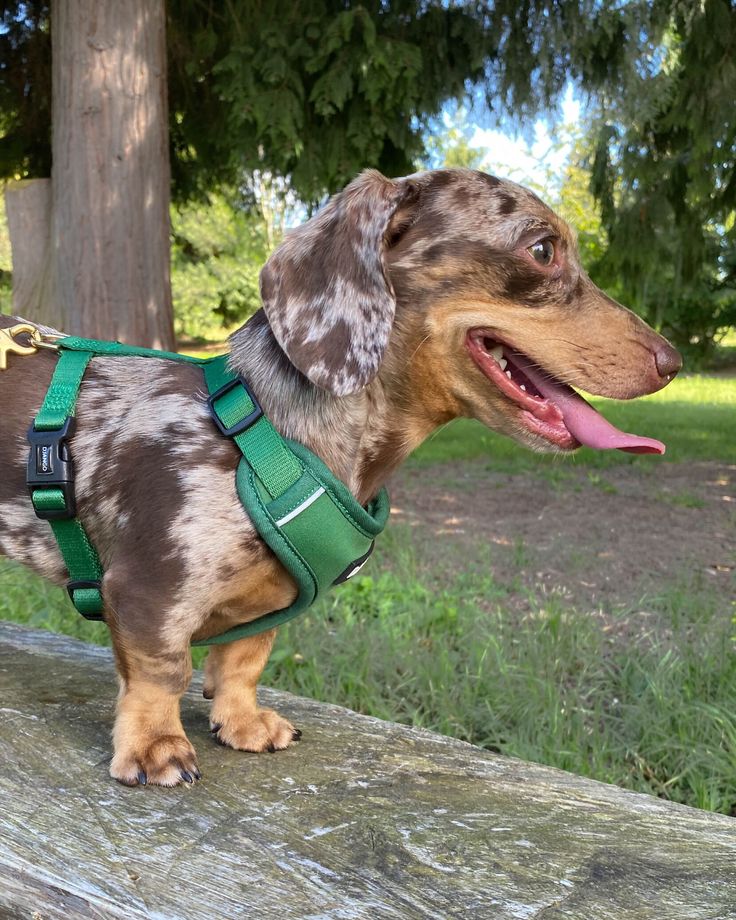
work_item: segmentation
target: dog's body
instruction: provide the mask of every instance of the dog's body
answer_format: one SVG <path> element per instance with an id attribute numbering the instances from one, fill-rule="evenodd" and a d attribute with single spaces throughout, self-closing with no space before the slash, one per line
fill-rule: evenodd
<path id="1" fill-rule="evenodd" d="M 640 320 L 601 293 L 581 270 L 570 230 L 529 191 L 481 173 L 446 169 L 394 181 L 366 172 L 306 225 L 291 233 L 261 274 L 264 308 L 231 341 L 231 364 L 247 379 L 277 430 L 314 451 L 363 503 L 372 497 L 411 451 L 436 427 L 458 416 L 471 416 L 535 449 L 572 449 L 578 443 L 550 401 L 507 382 L 489 350 L 500 343 L 505 355 L 520 353 L 547 373 L 594 394 L 628 398 L 661 389 L 680 367 L 677 353 Z M 97 358 L 90 364 L 77 405 L 77 432 L 72 442 L 79 513 L 104 565 L 103 595 L 121 683 L 111 774 L 121 782 L 172 785 L 198 777 L 195 754 L 180 724 L 179 700 L 191 677 L 189 643 L 290 604 L 297 586 L 256 533 L 237 497 L 234 474 L 240 454 L 217 432 L 207 410 L 201 370 L 195 366 L 145 358 Z M 0 551 L 62 585 L 67 573 L 48 524 L 35 517 L 26 489 L 27 430 L 45 395 L 56 360 L 50 353 L 13 358 L 0 378 L 4 407 L 0 448 Z M 272 632 L 211 649 L 206 666 L 205 694 L 213 700 L 211 723 L 219 741 L 235 748 L 256 751 L 284 748 L 299 734 L 284 718 L 256 706 L 255 689 L 275 637 Z M 515 379 L 529 381 L 511 362 Z M 16 322 L 3 316 L 0 327 Z"/>

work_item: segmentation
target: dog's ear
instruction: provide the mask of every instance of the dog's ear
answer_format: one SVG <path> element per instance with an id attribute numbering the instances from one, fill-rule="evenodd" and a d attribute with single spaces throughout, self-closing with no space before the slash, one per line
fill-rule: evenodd
<path id="1" fill-rule="evenodd" d="M 394 293 L 384 271 L 383 254 L 410 222 L 406 215 L 417 204 L 419 181 L 413 178 L 390 180 L 373 170 L 365 171 L 304 225 L 290 232 L 265 265 L 260 276 L 263 307 L 275 337 L 293 365 L 314 383 L 342 397 L 364 388 L 377 374 L 389 339 L 395 312 Z"/>

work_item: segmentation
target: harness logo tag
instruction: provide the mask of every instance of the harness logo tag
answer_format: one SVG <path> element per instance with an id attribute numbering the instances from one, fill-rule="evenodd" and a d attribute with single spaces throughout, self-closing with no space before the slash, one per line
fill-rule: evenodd
<path id="1" fill-rule="evenodd" d="M 53 472 L 52 453 L 51 445 L 41 445 L 37 447 L 37 473 L 42 474 L 49 474 Z"/>

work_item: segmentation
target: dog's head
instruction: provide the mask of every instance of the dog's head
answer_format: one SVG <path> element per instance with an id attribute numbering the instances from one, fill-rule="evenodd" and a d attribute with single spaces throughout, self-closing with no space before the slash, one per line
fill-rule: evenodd
<path id="1" fill-rule="evenodd" d="M 312 382 L 340 396 L 365 388 L 377 375 L 391 383 L 392 391 L 424 412 L 430 427 L 457 416 L 471 416 L 535 449 L 573 449 L 581 443 L 643 451 L 656 450 L 656 442 L 630 436 L 627 443 L 570 388 L 574 386 L 593 394 L 625 399 L 651 393 L 665 386 L 682 366 L 677 352 L 645 323 L 597 289 L 581 267 L 573 234 L 564 222 L 527 188 L 475 171 L 448 168 L 392 181 L 371 170 L 361 175 L 312 219 L 289 234 L 263 269 L 261 280 L 264 309 L 276 338 L 292 363 Z"/>

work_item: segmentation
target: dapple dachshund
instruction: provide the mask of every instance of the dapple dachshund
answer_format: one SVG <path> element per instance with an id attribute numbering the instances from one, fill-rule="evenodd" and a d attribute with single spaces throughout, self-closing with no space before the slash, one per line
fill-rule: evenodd
<path id="1" fill-rule="evenodd" d="M 276 429 L 314 451 L 363 503 L 371 499 L 407 456 L 436 428 L 457 417 L 470 417 L 536 451 L 571 452 L 581 444 L 644 451 L 661 450 L 660 443 L 616 431 L 571 388 L 625 400 L 664 388 L 682 366 L 678 353 L 646 324 L 597 288 L 582 269 L 572 231 L 536 195 L 516 184 L 476 171 L 446 168 L 391 181 L 373 170 L 363 173 L 310 220 L 290 233 L 261 270 L 262 309 L 231 337 L 231 365 L 247 379 Z M 122 783 L 170 786 L 199 779 L 196 755 L 180 722 L 179 702 L 191 678 L 190 643 L 292 603 L 296 584 L 254 531 L 234 488 L 239 451 L 216 431 L 207 409 L 201 369 L 161 359 L 93 359 L 80 391 L 74 441 L 78 513 L 104 564 L 105 618 L 111 632 L 120 685 L 110 774 Z M 46 351 L 31 359 L 11 356 L 8 369 L 0 374 L 3 414 L 0 448 L 0 551 L 61 585 L 67 574 L 49 524 L 36 518 L 26 488 L 27 431 L 46 393 L 56 359 Z M 238 750 L 260 752 L 287 748 L 300 734 L 284 717 L 256 705 L 256 686 L 274 642 L 274 630 L 210 650 L 205 667 L 205 696 L 212 701 L 210 724 L 218 741 Z"/>

